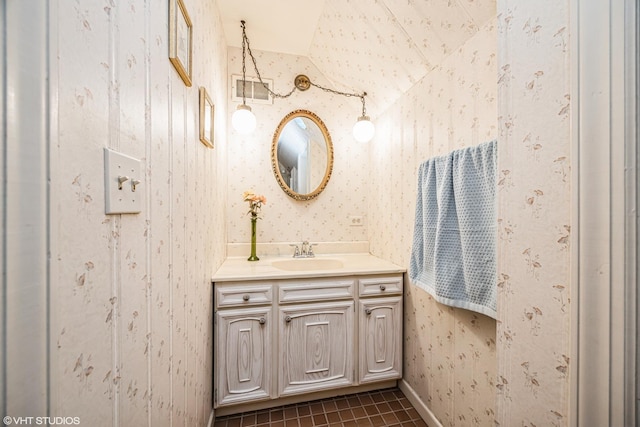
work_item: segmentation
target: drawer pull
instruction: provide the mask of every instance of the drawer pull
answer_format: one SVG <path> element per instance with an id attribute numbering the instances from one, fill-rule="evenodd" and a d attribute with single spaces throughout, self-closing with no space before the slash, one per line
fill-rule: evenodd
<path id="1" fill-rule="evenodd" d="M 245 302 L 250 300 L 250 295 L 248 294 L 244 294 L 242 298 L 243 298 L 243 302 L 244 300 Z"/>
<path id="2" fill-rule="evenodd" d="M 266 323 L 266 319 L 263 317 L 259 319 L 259 323 L 262 325 L 264 325 Z"/>
<path id="3" fill-rule="evenodd" d="M 380 285 L 379 287 L 381 291 L 385 291 L 386 290 L 386 286 L 384 285 Z"/>
<path id="4" fill-rule="evenodd" d="M 371 315 L 372 311 L 370 308 L 367 308 L 365 311 L 366 315 Z"/>
<path id="5" fill-rule="evenodd" d="M 284 320 L 285 320 L 286 323 L 290 323 L 292 319 L 290 316 L 286 316 Z"/>

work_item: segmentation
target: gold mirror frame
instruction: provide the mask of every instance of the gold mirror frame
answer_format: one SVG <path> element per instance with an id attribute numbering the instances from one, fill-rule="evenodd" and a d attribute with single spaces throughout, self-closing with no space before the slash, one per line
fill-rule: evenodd
<path id="1" fill-rule="evenodd" d="M 332 172 L 334 155 L 332 141 L 328 130 L 323 121 L 317 115 L 312 112 L 307 110 L 300 109 L 291 112 L 284 117 L 279 124 L 274 133 L 271 150 L 271 155 L 272 169 L 278 183 L 284 192 L 289 196 L 296 200 L 304 201 L 313 199 L 319 195 L 327 185 Z M 297 117 L 302 117 L 307 118 L 317 125 L 321 132 L 324 138 L 327 152 L 327 164 L 323 179 L 319 185 L 312 192 L 305 194 L 295 192 L 285 181 L 278 166 L 277 153 L 278 142 L 282 131 L 287 124 Z"/>

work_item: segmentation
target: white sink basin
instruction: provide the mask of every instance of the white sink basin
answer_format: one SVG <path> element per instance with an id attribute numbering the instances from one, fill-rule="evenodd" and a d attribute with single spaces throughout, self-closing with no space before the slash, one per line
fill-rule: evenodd
<path id="1" fill-rule="evenodd" d="M 343 268 L 344 266 L 342 261 L 336 259 L 320 258 L 296 258 L 294 259 L 277 260 L 272 262 L 272 266 L 281 270 L 290 271 L 324 270 L 331 270 Z"/>

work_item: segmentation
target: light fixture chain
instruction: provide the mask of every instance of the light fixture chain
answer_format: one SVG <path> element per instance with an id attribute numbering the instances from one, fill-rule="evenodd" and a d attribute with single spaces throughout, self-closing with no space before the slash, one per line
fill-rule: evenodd
<path id="1" fill-rule="evenodd" d="M 358 97 L 362 98 L 364 96 L 363 95 L 355 93 L 348 93 L 339 91 L 324 87 L 310 81 L 311 85 L 320 89 L 327 92 L 348 97 Z"/>
<path id="2" fill-rule="evenodd" d="M 243 105 L 246 105 L 246 96 L 245 92 L 246 88 L 246 65 L 245 60 L 246 54 L 245 43 L 246 35 L 245 28 L 245 24 L 243 20 L 242 23 L 242 30 L 243 34 L 242 49 L 242 73 L 243 77 L 242 86 L 242 93 Z"/>
<path id="3" fill-rule="evenodd" d="M 311 85 L 325 92 L 347 97 L 356 97 L 360 98 L 362 105 L 362 116 L 358 118 L 354 131 L 354 136 L 357 141 L 364 142 L 370 140 L 373 136 L 375 130 L 369 118 L 366 114 L 365 98 L 368 92 L 354 93 L 344 92 L 325 87 L 312 82 L 306 75 L 300 74 L 294 80 L 294 86 L 291 91 L 285 94 L 280 94 L 275 92 L 264 82 L 258 69 L 257 62 L 251 50 L 249 38 L 247 37 L 245 21 L 241 19 L 242 35 L 242 62 L 243 84 L 242 96 L 243 98 L 243 105 L 238 107 L 233 119 L 234 121 L 237 114 L 239 118 L 238 111 L 247 110 L 253 121 L 251 130 L 255 125 L 255 118 L 251 112 L 251 109 L 245 104 L 246 76 L 246 52 L 251 57 L 258 80 L 272 97 L 277 98 L 288 98 L 298 89 L 305 92 Z M 234 122 L 234 128 L 240 131 Z"/>
<path id="4" fill-rule="evenodd" d="M 315 83 L 311 81 L 308 82 L 313 86 L 318 88 L 326 92 L 327 92 L 348 97 L 356 97 L 360 98 L 363 105 L 363 116 L 365 116 L 365 101 L 366 91 L 362 94 L 352 93 L 350 93 L 339 91 L 324 87 Z"/>
<path id="5" fill-rule="evenodd" d="M 254 65 L 254 69 L 260 82 L 263 86 L 273 97 L 282 98 L 286 98 L 292 95 L 297 88 L 294 86 L 292 90 L 288 93 L 284 95 L 275 92 L 270 89 L 268 85 L 263 82 L 262 78 L 258 69 L 256 60 L 252 53 L 249 40 L 246 34 L 244 21 L 242 21 L 243 35 L 243 47 L 246 41 L 247 50 L 252 61 Z"/>

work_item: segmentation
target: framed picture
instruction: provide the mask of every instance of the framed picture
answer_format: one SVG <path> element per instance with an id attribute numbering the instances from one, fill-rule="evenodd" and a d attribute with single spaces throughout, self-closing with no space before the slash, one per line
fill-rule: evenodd
<path id="1" fill-rule="evenodd" d="M 201 142 L 209 148 L 214 148 L 214 106 L 205 88 L 200 86 L 199 91 L 199 137 Z"/>
<path id="2" fill-rule="evenodd" d="M 185 6 L 183 0 L 169 0 L 169 59 L 179 74 L 186 86 L 190 87 L 192 84 L 191 78 L 192 72 L 192 49 L 193 31 L 192 24 Z"/>

